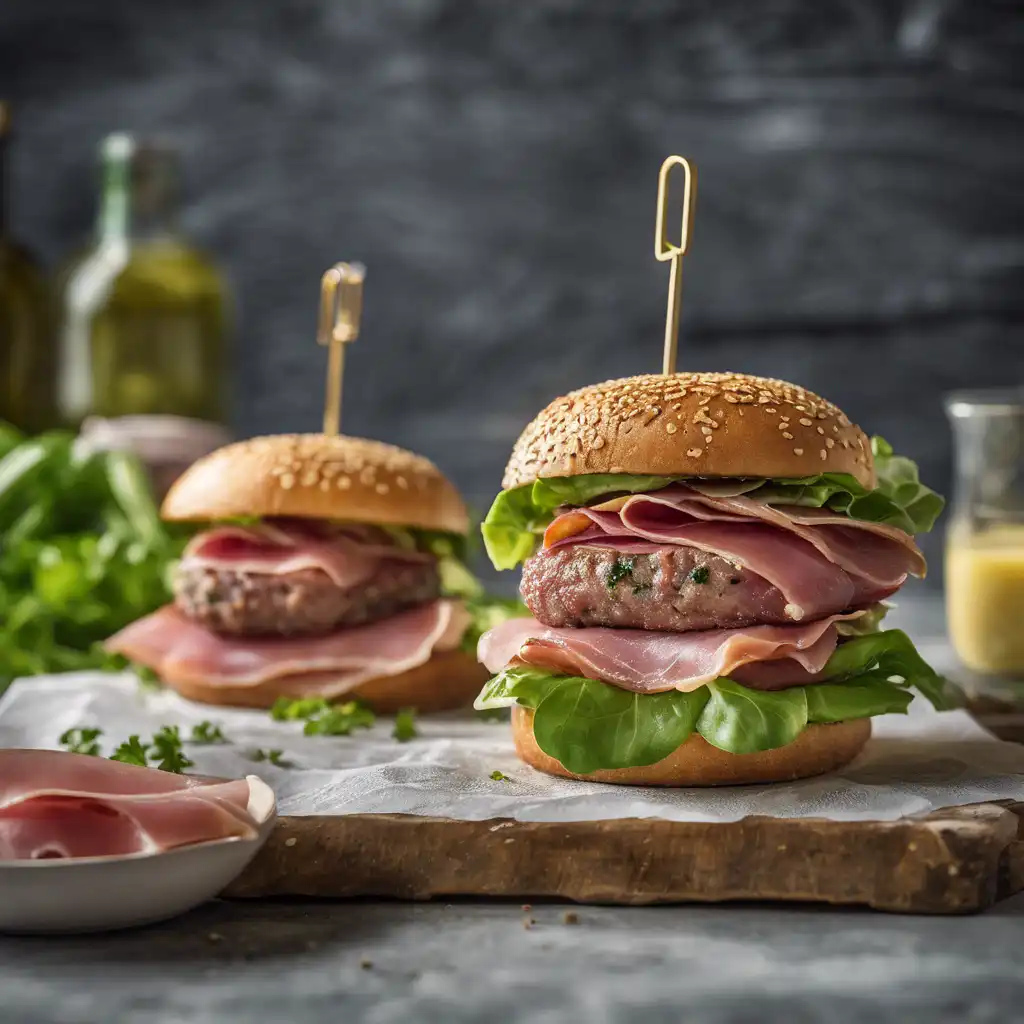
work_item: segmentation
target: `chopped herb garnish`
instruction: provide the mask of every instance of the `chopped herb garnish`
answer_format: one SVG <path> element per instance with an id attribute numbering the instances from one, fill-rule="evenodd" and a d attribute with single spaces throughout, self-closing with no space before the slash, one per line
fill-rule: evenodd
<path id="1" fill-rule="evenodd" d="M 194 762 L 185 755 L 178 726 L 164 726 L 154 734 L 151 745 L 152 751 L 151 756 L 159 770 L 180 774 L 187 768 L 193 766 Z"/>
<path id="2" fill-rule="evenodd" d="M 706 584 L 710 577 L 710 571 L 707 566 L 698 566 L 693 568 L 689 574 L 689 579 L 696 584 Z"/>
<path id="3" fill-rule="evenodd" d="M 399 742 L 407 742 L 414 738 L 418 735 L 418 730 L 415 722 L 416 708 L 406 708 L 399 711 L 396 716 L 392 737 Z"/>
<path id="4" fill-rule="evenodd" d="M 291 699 L 282 696 L 273 705 L 270 713 L 272 718 L 276 721 L 307 720 L 331 708 L 329 702 L 323 698 Z"/>
<path id="5" fill-rule="evenodd" d="M 646 583 L 640 583 L 633 585 L 632 592 L 635 596 L 651 590 L 652 584 L 648 582 Z"/>
<path id="6" fill-rule="evenodd" d="M 606 581 L 608 589 L 612 591 L 624 578 L 631 577 L 636 563 L 636 556 L 621 556 L 616 558 L 610 570 Z"/>
<path id="7" fill-rule="evenodd" d="M 199 745 L 220 744 L 228 742 L 220 727 L 209 721 L 205 721 L 193 726 L 189 742 Z"/>
<path id="8" fill-rule="evenodd" d="M 138 735 L 132 735 L 129 740 L 120 744 L 109 759 L 123 763 L 143 767 L 148 767 L 147 756 L 149 745 L 144 745 Z"/>
<path id="9" fill-rule="evenodd" d="M 102 734 L 102 730 L 97 728 L 72 728 L 62 734 L 59 741 L 69 752 L 92 756 L 100 756 L 100 745 L 97 741 Z"/>
<path id="10" fill-rule="evenodd" d="M 267 750 L 260 748 L 256 748 L 251 755 L 251 759 L 256 762 L 267 762 L 275 766 L 287 768 L 293 766 L 293 763 L 284 759 L 283 754 L 283 750 L 277 749 L 271 749 Z"/>
<path id="11" fill-rule="evenodd" d="M 492 781 L 498 781 L 509 782 L 513 781 L 510 777 L 506 775 L 499 770 L 493 770 L 489 777 Z"/>
<path id="12" fill-rule="evenodd" d="M 339 736 L 351 734 L 355 729 L 372 727 L 375 721 L 375 715 L 369 709 L 354 700 L 341 705 L 328 707 L 313 717 L 308 718 L 304 727 L 304 734 L 308 736 L 321 735 Z"/>

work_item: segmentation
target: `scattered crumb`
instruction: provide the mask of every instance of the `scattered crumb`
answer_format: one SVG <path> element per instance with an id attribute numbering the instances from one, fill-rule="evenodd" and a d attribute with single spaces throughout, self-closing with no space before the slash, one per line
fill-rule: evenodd
<path id="1" fill-rule="evenodd" d="M 521 911 L 528 912 L 532 910 L 532 905 L 527 903 L 523 903 L 521 907 Z"/>
<path id="2" fill-rule="evenodd" d="M 576 912 L 568 911 L 562 914 L 562 920 L 565 925 L 579 925 L 579 916 Z"/>
<path id="3" fill-rule="evenodd" d="M 536 924 L 536 920 L 532 917 L 528 917 L 523 919 L 522 924 L 524 929 L 529 930 Z"/>
<path id="4" fill-rule="evenodd" d="M 297 843 L 297 837 L 290 837 L 284 841 L 284 845 L 289 848 L 294 847 Z"/>
<path id="5" fill-rule="evenodd" d="M 210 932 L 208 935 L 208 940 L 213 943 L 217 943 L 223 941 L 224 937 L 222 934 L 215 932 Z"/>
<path id="6" fill-rule="evenodd" d="M 366 970 L 372 969 L 374 963 L 369 959 L 362 959 L 360 962 L 361 969 Z"/>

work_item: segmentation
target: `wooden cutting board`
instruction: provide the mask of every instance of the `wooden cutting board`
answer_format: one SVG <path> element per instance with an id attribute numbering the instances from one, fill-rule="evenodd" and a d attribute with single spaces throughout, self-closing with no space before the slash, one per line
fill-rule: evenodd
<path id="1" fill-rule="evenodd" d="M 301 896 L 334 898 L 374 896 L 413 900 L 458 897 L 573 900 L 582 903 L 638 905 L 698 901 L 793 901 L 861 905 L 895 913 L 973 914 L 1024 888 L 1024 804 L 1005 802 L 950 808 L 922 818 L 883 823 L 753 817 L 732 823 L 682 823 L 653 819 L 625 819 L 588 822 L 532 823 L 509 820 L 463 821 L 405 815 L 357 815 L 283 817 L 265 847 L 226 895 L 238 898 Z"/>

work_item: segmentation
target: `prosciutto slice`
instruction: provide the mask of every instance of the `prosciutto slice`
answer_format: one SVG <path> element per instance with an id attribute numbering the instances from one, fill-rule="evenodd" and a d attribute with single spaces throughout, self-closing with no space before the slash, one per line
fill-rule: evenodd
<path id="1" fill-rule="evenodd" d="M 379 542 L 360 534 L 358 530 L 332 530 L 315 521 L 305 522 L 293 519 L 263 520 L 255 525 L 224 525 L 197 535 L 186 548 L 181 563 L 184 568 L 204 568 L 274 575 L 282 575 L 308 569 L 317 569 L 325 572 L 339 588 L 350 589 L 373 578 L 382 560 L 430 561 L 430 554 Z"/>
<path id="2" fill-rule="evenodd" d="M 911 537 L 895 527 L 852 519 L 825 509 L 766 505 L 741 495 L 707 495 L 678 484 L 660 491 L 620 498 L 589 508 L 574 509 L 557 517 L 545 533 L 545 548 L 574 544 L 606 545 L 636 551 L 637 542 L 688 546 L 720 555 L 766 579 L 786 597 L 788 617 L 797 622 L 877 601 L 891 594 L 911 575 L 924 576 L 926 568 L 923 556 Z"/>
<path id="3" fill-rule="evenodd" d="M 255 837 L 258 826 L 248 811 L 250 784 L 247 780 L 222 781 L 177 775 L 89 756 L 46 750 L 0 749 L 0 861 L 31 859 L 112 856 L 157 852 L 208 841 Z"/>
<path id="4" fill-rule="evenodd" d="M 371 679 L 399 674 L 427 662 L 434 651 L 456 647 L 470 619 L 460 602 L 440 600 L 368 624 L 342 629 L 324 636 L 293 638 L 228 637 L 214 634 L 181 614 L 172 604 L 132 624 L 106 642 L 106 649 L 150 668 L 168 682 L 229 687 L 257 686 L 270 680 L 283 679 L 287 684 L 283 692 L 333 699 Z"/>
<path id="5" fill-rule="evenodd" d="M 778 689 L 814 681 L 835 649 L 839 638 L 834 622 L 859 617 L 864 612 L 853 612 L 798 626 L 762 626 L 680 633 L 601 628 L 574 629 L 546 627 L 534 619 L 512 619 L 483 634 L 478 647 L 478 659 L 493 673 L 515 660 L 563 674 L 582 675 L 640 693 L 653 693 L 674 690 L 690 692 L 719 677 L 727 676 L 755 688 Z"/>

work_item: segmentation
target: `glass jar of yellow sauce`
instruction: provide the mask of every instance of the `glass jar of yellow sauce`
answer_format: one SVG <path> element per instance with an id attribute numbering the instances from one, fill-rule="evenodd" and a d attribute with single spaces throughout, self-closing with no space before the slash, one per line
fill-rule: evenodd
<path id="1" fill-rule="evenodd" d="M 1024 676 L 1024 391 L 957 392 L 947 398 L 946 409 L 953 428 L 955 451 L 955 484 L 952 514 L 947 533 L 945 572 L 947 620 L 952 644 L 961 661 L 974 672 L 1007 676 Z"/>

